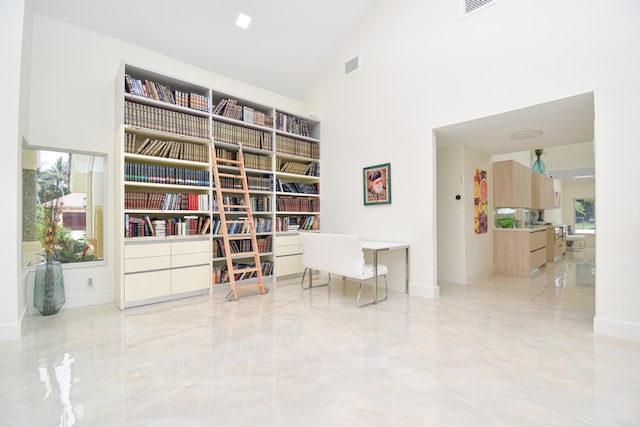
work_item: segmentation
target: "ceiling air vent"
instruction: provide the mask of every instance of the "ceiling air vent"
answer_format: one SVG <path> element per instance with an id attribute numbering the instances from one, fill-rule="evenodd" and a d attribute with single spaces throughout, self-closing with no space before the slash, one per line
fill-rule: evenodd
<path id="1" fill-rule="evenodd" d="M 497 2 L 499 0 L 461 0 L 461 14 L 463 18 L 468 16 L 485 8 Z"/>
<path id="2" fill-rule="evenodd" d="M 360 67 L 360 55 L 358 55 L 344 62 L 343 71 L 343 76 L 346 76 L 351 74 L 357 71 L 359 71 Z"/>

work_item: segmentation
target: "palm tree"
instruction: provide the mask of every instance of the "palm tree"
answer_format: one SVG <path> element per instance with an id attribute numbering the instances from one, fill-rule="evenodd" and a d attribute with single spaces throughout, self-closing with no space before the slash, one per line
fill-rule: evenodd
<path id="1" fill-rule="evenodd" d="M 69 162 L 61 156 L 57 158 L 53 164 L 44 164 L 39 167 L 37 171 L 38 195 L 39 204 L 47 202 L 63 196 L 70 193 L 68 185 L 69 181 Z M 46 170 L 42 168 L 46 166 Z"/>

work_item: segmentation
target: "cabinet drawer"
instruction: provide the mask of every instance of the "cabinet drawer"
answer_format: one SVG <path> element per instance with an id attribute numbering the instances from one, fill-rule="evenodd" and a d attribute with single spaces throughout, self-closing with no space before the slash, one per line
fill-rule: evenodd
<path id="1" fill-rule="evenodd" d="M 276 249 L 276 256 L 284 256 L 291 255 L 300 254 L 302 253 L 302 249 L 300 245 L 289 245 L 285 246 L 277 246 Z"/>
<path id="2" fill-rule="evenodd" d="M 299 236 L 297 235 L 292 235 L 290 236 L 277 236 L 276 239 L 276 247 L 282 246 L 295 245 L 299 245 Z"/>
<path id="3" fill-rule="evenodd" d="M 155 257 L 137 258 L 129 259 L 125 259 L 124 264 L 124 270 L 125 274 L 130 273 L 142 272 L 146 271 L 168 269 L 171 267 L 171 256 L 157 256 Z"/>
<path id="4" fill-rule="evenodd" d="M 125 245 L 124 250 L 124 259 L 142 258 L 157 257 L 163 256 L 167 256 L 171 254 L 171 248 L 170 243 L 146 243 L 144 244 L 129 244 Z"/>
<path id="5" fill-rule="evenodd" d="M 173 242 L 171 247 L 171 251 L 172 255 L 189 254 L 195 253 L 208 252 L 209 248 L 209 240 L 194 240 L 196 241 Z"/>
<path id="6" fill-rule="evenodd" d="M 537 250 L 546 246 L 546 233 L 545 229 L 540 231 L 530 232 L 530 250 L 532 251 Z"/>
<path id="7" fill-rule="evenodd" d="M 194 265 L 208 264 L 209 260 L 209 256 L 208 252 L 202 253 L 183 254 L 177 255 L 173 255 L 171 259 L 171 265 L 173 268 L 177 267 L 196 266 Z"/>
<path id="8" fill-rule="evenodd" d="M 547 261 L 547 255 L 546 248 L 542 248 L 535 251 L 531 252 L 530 258 L 531 266 L 530 264 L 531 269 L 537 268 L 538 267 L 546 263 Z"/>
<path id="9" fill-rule="evenodd" d="M 209 265 L 203 265 L 201 266 L 175 269 L 171 271 L 171 293 L 175 294 L 198 290 L 207 289 L 210 285 L 211 278 L 210 274 Z"/>
<path id="10" fill-rule="evenodd" d="M 169 295 L 171 292 L 170 274 L 166 271 L 149 272 L 125 275 L 124 284 L 125 282 L 125 301 L 128 302 L 157 297 Z"/>
<path id="11" fill-rule="evenodd" d="M 279 257 L 276 261 L 276 268 L 277 276 L 282 276 L 300 273 L 303 271 L 302 262 L 302 255 L 292 255 L 290 256 Z"/>

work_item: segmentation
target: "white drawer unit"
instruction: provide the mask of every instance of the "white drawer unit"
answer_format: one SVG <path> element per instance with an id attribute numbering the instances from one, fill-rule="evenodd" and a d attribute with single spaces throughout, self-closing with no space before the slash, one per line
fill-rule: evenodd
<path id="1" fill-rule="evenodd" d="M 148 242 L 141 243 L 131 242 L 125 245 L 124 258 L 125 287 L 124 292 L 125 306 L 130 307 L 174 298 L 178 296 L 187 296 L 190 292 L 195 294 L 206 292 L 210 287 L 211 276 L 210 263 L 210 248 L 208 239 L 194 240 L 196 239 Z"/>
<path id="2" fill-rule="evenodd" d="M 275 251 L 276 255 L 276 273 L 278 277 L 286 276 L 294 274 L 302 273 L 303 269 L 302 264 L 302 251 L 298 234 L 294 235 L 277 236 L 276 239 Z"/>

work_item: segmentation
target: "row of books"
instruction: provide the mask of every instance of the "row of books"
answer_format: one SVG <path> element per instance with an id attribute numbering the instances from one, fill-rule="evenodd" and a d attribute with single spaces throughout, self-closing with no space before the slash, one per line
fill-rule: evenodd
<path id="1" fill-rule="evenodd" d="M 280 153 L 290 154 L 315 159 L 320 159 L 320 149 L 318 143 L 306 141 L 283 135 L 276 135 L 276 151 Z"/>
<path id="2" fill-rule="evenodd" d="M 201 111 L 209 112 L 209 97 L 205 95 L 202 95 L 190 92 L 184 92 L 176 90 L 175 95 L 176 104 Z"/>
<path id="3" fill-rule="evenodd" d="M 215 285 L 229 282 L 229 274 L 227 266 L 225 264 L 224 266 L 214 267 L 212 275 L 212 284 Z M 274 264 L 273 261 L 263 261 L 260 263 L 263 277 L 267 277 L 273 275 L 273 268 Z M 242 273 L 236 273 L 234 276 L 235 281 L 245 280 L 257 276 L 257 272 L 253 271 L 252 272 Z M 234 271 L 245 268 L 255 268 L 254 264 L 234 264 Z"/>
<path id="4" fill-rule="evenodd" d="M 125 213 L 125 237 L 160 237 L 205 234 L 209 232 L 209 228 L 211 221 L 209 217 L 203 216 L 186 216 L 178 218 L 160 219 L 151 219 L 147 214 L 141 217 L 131 216 Z"/>
<path id="5" fill-rule="evenodd" d="M 210 175 L 209 171 L 196 170 L 159 165 L 144 164 L 125 162 L 124 167 L 124 180 L 130 182 L 152 183 L 174 185 L 184 185 L 206 187 L 210 186 Z"/>
<path id="6" fill-rule="evenodd" d="M 278 171 L 282 172 L 287 173 L 310 176 L 319 176 L 319 170 L 318 163 L 314 162 L 304 163 L 289 161 L 279 161 Z"/>
<path id="7" fill-rule="evenodd" d="M 247 183 L 249 191 L 272 191 L 272 179 L 268 177 L 250 176 L 250 175 L 246 177 L 247 179 Z M 220 177 L 220 183 L 222 188 L 233 189 L 242 189 L 242 184 L 239 179 L 236 179 L 228 177 Z"/>
<path id="8" fill-rule="evenodd" d="M 307 216 L 294 216 L 280 217 L 276 218 L 276 232 L 281 232 L 303 230 L 319 230 L 319 217 L 312 215 Z"/>
<path id="9" fill-rule="evenodd" d="M 276 210 L 280 212 L 320 212 L 320 200 L 317 198 L 291 197 L 287 196 L 278 196 L 276 202 Z"/>
<path id="10" fill-rule="evenodd" d="M 156 210 L 175 211 L 180 210 L 185 211 L 189 210 L 208 211 L 211 209 L 210 198 L 208 194 L 195 194 L 191 193 L 187 194 L 161 193 L 155 192 L 126 191 L 124 197 L 124 209 L 149 210 Z"/>
<path id="11" fill-rule="evenodd" d="M 310 136 L 308 126 L 306 121 L 297 117 L 280 112 L 276 112 L 276 118 L 275 122 L 277 131 L 279 130 L 303 136 L 308 137 Z"/>
<path id="12" fill-rule="evenodd" d="M 256 154 L 248 153 L 244 153 L 243 158 L 244 156 L 244 164 L 246 168 L 265 170 L 271 170 L 272 165 L 272 161 L 270 157 Z"/>
<path id="13" fill-rule="evenodd" d="M 130 153 L 149 156 L 167 158 L 205 163 L 209 162 L 209 146 L 200 144 L 180 141 L 160 140 L 147 138 L 139 145 L 137 146 L 136 135 L 131 133 L 127 133 L 125 143 L 125 152 Z"/>
<path id="14" fill-rule="evenodd" d="M 272 147 L 272 134 L 268 132 L 236 125 L 214 121 L 213 124 L 213 137 L 215 141 L 238 145 L 242 144 L 243 146 L 248 147 L 262 149 L 271 151 Z"/>
<path id="15" fill-rule="evenodd" d="M 284 182 L 279 179 L 276 179 L 276 191 L 285 192 L 295 193 L 312 194 L 318 194 L 318 183 L 289 182 Z"/>
<path id="16" fill-rule="evenodd" d="M 168 103 L 209 112 L 209 100 L 208 96 L 188 92 L 174 91 L 167 85 L 152 81 L 148 79 L 137 79 L 128 74 L 125 74 L 125 88 L 128 93 Z"/>
<path id="17" fill-rule="evenodd" d="M 129 101 L 125 101 L 125 112 L 124 122 L 128 125 L 167 132 L 198 138 L 209 139 L 209 119 L 205 117 L 196 116 L 189 114 L 154 107 Z"/>
<path id="18" fill-rule="evenodd" d="M 230 98 L 226 99 L 221 99 L 214 108 L 212 114 L 243 121 L 249 123 L 269 127 L 273 127 L 273 118 L 269 116 L 264 112 L 256 110 L 251 107 L 238 105 L 237 100 Z"/>
<path id="19" fill-rule="evenodd" d="M 232 254 L 251 252 L 253 250 L 251 239 L 244 239 L 242 240 L 234 240 L 229 242 Z M 257 249 L 259 253 L 266 253 L 271 252 L 271 237 L 257 237 Z M 213 257 L 226 257 L 225 245 L 223 240 L 213 240 Z"/>
<path id="20" fill-rule="evenodd" d="M 253 212 L 271 212 L 272 201 L 271 197 L 261 196 L 250 196 L 250 202 L 251 208 Z M 245 205 L 245 200 L 241 197 L 223 196 L 223 204 L 227 206 L 241 206 Z M 215 198 L 213 202 L 213 207 L 214 211 L 219 211 L 219 207 L 217 198 Z M 225 211 L 247 211 L 243 208 L 232 208 L 227 207 Z"/>

